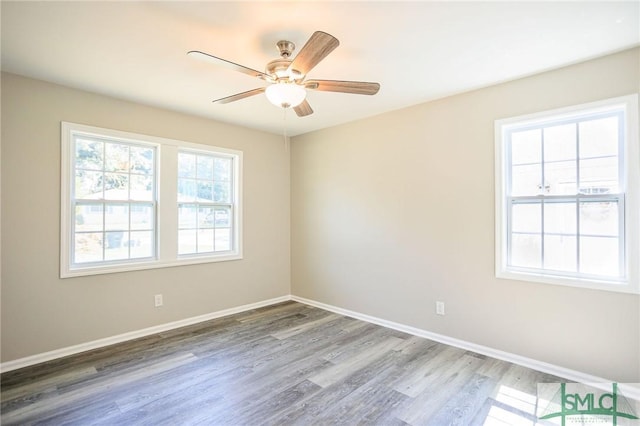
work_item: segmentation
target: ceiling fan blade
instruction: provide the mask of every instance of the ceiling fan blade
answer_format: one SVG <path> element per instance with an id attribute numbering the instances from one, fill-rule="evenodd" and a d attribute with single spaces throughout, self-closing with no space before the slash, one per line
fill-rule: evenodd
<path id="1" fill-rule="evenodd" d="M 327 33 L 316 30 L 300 51 L 289 67 L 289 70 L 296 70 L 305 75 L 330 53 L 339 45 L 339 40 Z"/>
<path id="2" fill-rule="evenodd" d="M 293 108 L 296 113 L 298 117 L 302 117 L 307 116 L 313 113 L 313 111 L 306 99 L 303 102 L 297 106 Z"/>
<path id="3" fill-rule="evenodd" d="M 214 100 L 213 103 L 225 104 L 246 98 L 252 96 L 259 94 L 264 92 L 266 88 L 259 88 L 251 90 L 226 97 Z"/>
<path id="4" fill-rule="evenodd" d="M 200 51 L 194 51 L 189 51 L 187 54 L 191 57 L 211 63 L 218 66 L 222 66 L 226 68 L 246 74 L 251 76 L 260 78 L 264 80 L 271 79 L 267 74 L 235 63 Z"/>
<path id="5" fill-rule="evenodd" d="M 324 80 L 307 80 L 305 83 L 305 88 L 312 90 L 338 92 L 366 95 L 374 95 L 380 90 L 380 84 L 372 82 L 350 81 Z"/>

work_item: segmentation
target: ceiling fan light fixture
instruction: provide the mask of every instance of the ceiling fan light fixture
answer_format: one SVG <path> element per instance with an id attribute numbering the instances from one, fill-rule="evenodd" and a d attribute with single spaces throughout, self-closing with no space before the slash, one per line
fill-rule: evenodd
<path id="1" fill-rule="evenodd" d="M 357 81 L 323 80 L 305 80 L 309 72 L 321 61 L 339 45 L 339 41 L 330 34 L 320 31 L 315 31 L 297 55 L 292 60 L 291 55 L 296 46 L 293 42 L 282 40 L 277 43 L 281 58 L 267 62 L 264 73 L 200 51 L 193 51 L 187 52 L 190 56 L 203 59 L 250 76 L 259 78 L 268 83 L 267 87 L 262 87 L 213 100 L 214 104 L 225 104 L 259 94 L 265 93 L 268 100 L 274 105 L 282 109 L 292 108 L 298 117 L 304 117 L 313 113 L 313 109 L 306 100 L 306 90 L 333 92 L 364 95 L 374 95 L 380 90 L 380 83 Z"/>
<path id="2" fill-rule="evenodd" d="M 275 106 L 283 108 L 292 108 L 301 104 L 306 99 L 306 90 L 298 84 L 286 82 L 280 82 L 270 85 L 266 88 L 265 93 L 268 100 Z"/>

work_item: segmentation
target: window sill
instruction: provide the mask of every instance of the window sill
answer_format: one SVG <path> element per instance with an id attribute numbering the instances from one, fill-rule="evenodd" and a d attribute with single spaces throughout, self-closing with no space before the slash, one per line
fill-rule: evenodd
<path id="1" fill-rule="evenodd" d="M 68 278 L 125 272 L 154 269 L 183 266 L 208 263 L 213 263 L 238 260 L 243 258 L 242 253 L 231 253 L 214 256 L 199 256 L 185 257 L 172 261 L 160 261 L 156 260 L 150 261 L 146 261 L 117 265 L 86 267 L 71 269 L 65 271 L 61 271 L 60 278 Z"/>
<path id="2" fill-rule="evenodd" d="M 575 287 L 586 289 L 635 294 L 640 294 L 640 288 L 632 286 L 632 280 L 620 281 L 614 281 L 567 277 L 565 276 L 508 270 L 496 271 L 496 277 L 500 279 L 504 279 L 533 282 L 555 285 Z"/>

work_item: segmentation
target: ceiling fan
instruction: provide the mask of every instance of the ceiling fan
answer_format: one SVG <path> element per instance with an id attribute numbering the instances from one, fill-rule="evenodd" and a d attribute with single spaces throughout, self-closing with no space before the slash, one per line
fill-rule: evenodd
<path id="1" fill-rule="evenodd" d="M 316 30 L 293 60 L 289 59 L 296 46 L 293 42 L 282 40 L 277 43 L 281 58 L 268 62 L 264 73 L 200 51 L 189 51 L 187 55 L 200 59 L 267 81 L 268 86 L 251 90 L 214 100 L 214 103 L 225 104 L 259 94 L 264 92 L 271 103 L 282 108 L 293 108 L 299 118 L 314 113 L 306 98 L 306 90 L 337 92 L 366 95 L 373 95 L 377 93 L 380 87 L 379 83 L 356 81 L 322 80 L 306 80 L 307 74 L 323 59 L 339 45 L 339 41 L 330 34 Z"/>

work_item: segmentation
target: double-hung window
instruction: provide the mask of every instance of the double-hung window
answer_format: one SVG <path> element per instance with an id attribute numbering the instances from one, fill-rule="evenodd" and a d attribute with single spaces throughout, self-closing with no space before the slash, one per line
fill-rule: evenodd
<path id="1" fill-rule="evenodd" d="M 73 154 L 71 160 L 74 173 L 71 183 L 70 211 L 73 217 L 71 222 L 70 267 L 78 267 L 100 263 L 104 264 L 155 258 L 156 249 L 156 146 L 120 139 L 109 139 L 83 134 L 73 134 Z"/>
<path id="2" fill-rule="evenodd" d="M 70 123 L 62 123 L 61 254 L 61 277 L 67 277 L 236 259 L 241 258 L 241 180 L 242 152 L 197 144 Z"/>
<path id="3" fill-rule="evenodd" d="M 634 95 L 615 99 L 522 117 L 496 121 L 496 272 L 498 277 L 628 292 L 638 292 L 638 218 L 639 165 L 637 128 L 638 124 L 638 96 Z"/>
<path id="4" fill-rule="evenodd" d="M 234 205 L 232 201 L 233 187 L 233 157 L 190 150 L 181 150 L 178 155 L 178 210 L 179 222 L 178 255 L 188 255 L 229 251 L 233 245 L 233 213 Z"/>

